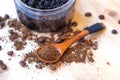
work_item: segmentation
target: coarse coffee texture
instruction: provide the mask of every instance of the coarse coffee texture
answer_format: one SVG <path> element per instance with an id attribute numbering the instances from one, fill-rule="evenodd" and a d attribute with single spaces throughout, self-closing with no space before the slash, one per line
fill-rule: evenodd
<path id="1" fill-rule="evenodd" d="M 55 49 L 55 47 L 48 45 L 47 45 L 43 47 L 42 46 L 41 50 L 38 51 L 38 56 L 43 59 L 47 61 L 54 61 L 58 60 L 61 56 L 61 54 L 57 51 L 59 50 Z"/>

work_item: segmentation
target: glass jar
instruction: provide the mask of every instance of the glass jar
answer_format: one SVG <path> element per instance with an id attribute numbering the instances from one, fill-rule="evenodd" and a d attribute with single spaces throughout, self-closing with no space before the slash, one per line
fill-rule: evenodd
<path id="1" fill-rule="evenodd" d="M 18 15 L 19 18 L 22 23 L 27 27 L 32 30 L 34 30 L 40 32 L 46 32 L 57 31 L 61 29 L 67 25 L 65 24 L 68 24 L 71 19 L 72 19 L 74 11 L 75 0 L 68 0 L 66 3 L 59 7 L 52 9 L 45 10 L 41 9 L 31 8 L 33 7 L 28 6 L 20 0 L 14 0 L 16 7 Z"/>

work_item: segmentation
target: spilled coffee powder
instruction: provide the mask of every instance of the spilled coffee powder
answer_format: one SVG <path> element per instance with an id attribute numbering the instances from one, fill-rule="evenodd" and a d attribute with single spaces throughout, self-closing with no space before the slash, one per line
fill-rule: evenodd
<path id="1" fill-rule="evenodd" d="M 96 50 L 98 47 L 98 43 L 96 41 L 92 40 L 85 40 L 85 38 L 81 40 L 80 40 L 73 45 L 68 48 L 64 54 L 60 59 L 58 62 L 51 64 L 45 63 L 39 60 L 35 53 L 36 51 L 28 53 L 24 53 L 26 54 L 24 55 L 22 60 L 20 61 L 26 62 L 29 68 L 29 64 L 35 63 L 35 67 L 38 69 L 41 69 L 47 66 L 49 68 L 52 70 L 56 70 L 61 66 L 66 63 L 68 64 L 74 62 L 79 63 L 83 63 L 90 62 L 90 63 L 94 62 L 94 53 L 93 55 L 92 50 Z M 12 41 L 13 41 L 14 45 L 16 48 L 16 50 L 20 50 L 24 49 L 24 45 L 28 44 L 26 42 L 26 40 L 30 39 L 27 37 L 31 37 L 33 38 L 29 40 L 31 40 L 38 44 L 39 46 L 53 44 L 51 43 L 56 43 L 56 40 L 59 39 L 66 40 L 72 37 L 81 32 L 82 31 L 69 32 L 69 28 L 73 27 L 72 26 L 72 22 L 70 20 L 70 22 L 63 30 L 56 33 L 54 33 L 54 32 L 50 34 L 51 36 L 51 38 L 45 37 L 43 35 L 43 38 L 39 37 L 38 37 L 34 34 L 28 29 L 24 26 L 23 26 L 21 22 L 15 19 L 13 20 L 8 22 L 9 26 L 20 32 L 22 34 L 17 33 L 16 31 L 12 30 L 9 31 L 10 35 L 9 39 Z M 49 55 L 50 55 L 50 59 L 48 57 L 48 56 L 46 57 L 46 55 L 42 55 L 42 57 L 44 57 L 49 60 L 53 60 L 53 59 L 57 58 L 55 57 L 48 53 L 51 51 L 47 51 L 47 56 L 48 55 Z M 46 53 L 46 51 L 44 52 L 44 48 L 42 51 L 43 53 Z M 51 53 L 56 51 L 52 50 Z M 57 38 L 55 38 L 55 35 L 57 35 Z M 58 54 L 54 56 L 59 56 L 59 54 Z"/>
<path id="2" fill-rule="evenodd" d="M 47 45 L 41 49 L 38 53 L 38 56 L 45 60 L 49 61 L 53 61 L 58 59 L 62 56 L 61 55 L 54 47 Z"/>
<path id="3" fill-rule="evenodd" d="M 98 44 L 95 40 L 95 42 L 91 40 L 85 40 L 81 42 L 80 41 L 76 43 L 75 44 L 75 45 L 68 48 L 64 54 L 60 59 L 58 62 L 51 64 L 45 63 L 39 60 L 35 53 L 36 52 L 31 52 L 26 54 L 25 56 L 24 54 L 24 59 L 22 59 L 30 64 L 35 62 L 36 63 L 35 67 L 38 69 L 41 69 L 47 66 L 52 70 L 57 70 L 62 64 L 66 63 L 70 63 L 74 62 L 79 63 L 83 63 L 90 62 L 90 63 L 94 62 L 94 57 L 93 59 L 94 53 L 93 55 L 92 50 L 96 50 L 98 48 Z"/>

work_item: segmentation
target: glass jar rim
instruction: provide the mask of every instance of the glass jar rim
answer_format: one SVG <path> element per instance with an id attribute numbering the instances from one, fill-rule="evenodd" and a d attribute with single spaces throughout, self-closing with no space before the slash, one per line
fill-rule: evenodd
<path id="1" fill-rule="evenodd" d="M 36 9 L 36 8 L 33 8 L 25 4 L 25 3 L 22 2 L 21 0 L 14 0 L 17 4 L 19 3 L 20 4 L 25 8 L 32 10 L 32 11 L 36 11 L 36 12 L 54 12 L 54 11 L 59 10 L 56 14 L 64 11 L 65 10 L 70 7 L 71 5 L 74 4 L 75 0 L 69 0 L 64 4 L 63 5 L 53 9 L 47 9 L 47 10 L 43 10 L 43 9 Z M 60 9 L 63 9 L 63 10 L 60 10 Z M 17 3 L 17 1 L 19 2 Z M 55 14 L 55 13 L 54 13 Z"/>

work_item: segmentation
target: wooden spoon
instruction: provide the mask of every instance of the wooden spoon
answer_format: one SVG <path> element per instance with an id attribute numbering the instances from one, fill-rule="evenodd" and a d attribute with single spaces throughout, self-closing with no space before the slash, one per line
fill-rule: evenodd
<path id="1" fill-rule="evenodd" d="M 80 32 L 79 34 L 68 40 L 64 41 L 65 42 L 58 44 L 56 44 L 46 45 L 53 48 L 57 51 L 59 55 L 57 57 L 53 57 L 52 54 L 54 55 L 55 52 L 50 53 L 50 55 L 49 56 L 45 54 L 49 52 L 50 52 L 49 49 L 47 51 L 45 46 L 38 48 L 37 52 L 36 53 L 38 58 L 42 61 L 46 63 L 54 63 L 58 61 L 62 56 L 68 47 L 73 43 L 81 38 L 82 38 L 87 35 L 101 30 L 105 28 L 105 25 L 102 23 L 97 23 L 93 25 Z M 54 58 L 52 59 L 46 59 L 40 56 L 41 52 L 42 51 L 40 50 L 45 51 L 44 57 L 45 55 L 46 57 L 47 58 L 51 56 L 51 58 Z"/>

